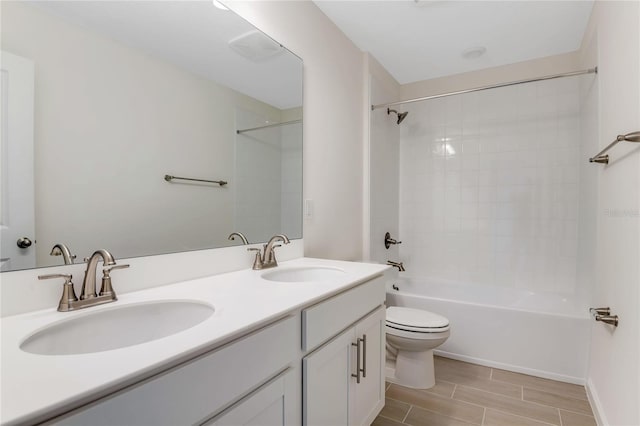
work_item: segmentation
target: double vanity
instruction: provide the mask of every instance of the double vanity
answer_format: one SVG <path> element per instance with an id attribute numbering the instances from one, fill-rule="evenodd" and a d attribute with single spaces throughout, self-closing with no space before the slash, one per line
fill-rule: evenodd
<path id="1" fill-rule="evenodd" d="M 142 424 L 165 425 L 192 424 L 306 424 L 311 425 L 370 424 L 384 404 L 384 272 L 389 266 L 315 259 L 298 258 L 264 270 L 247 269 L 118 295 L 118 302 L 60 314 L 54 308 L 2 318 L 2 424 L 55 424 L 84 425 Z"/>

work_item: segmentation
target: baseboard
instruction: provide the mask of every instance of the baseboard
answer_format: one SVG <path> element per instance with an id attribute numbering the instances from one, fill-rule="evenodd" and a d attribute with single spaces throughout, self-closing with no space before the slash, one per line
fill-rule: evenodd
<path id="1" fill-rule="evenodd" d="M 586 386 L 587 395 L 588 399 L 593 411 L 594 417 L 598 426 L 610 425 L 606 418 L 604 411 L 596 390 L 591 379 L 588 379 Z"/>
<path id="2" fill-rule="evenodd" d="M 436 349 L 434 352 L 435 355 L 485 366 L 529 375 L 554 380 L 584 386 L 586 382 L 585 378 L 569 376 L 541 370 L 534 369 L 503 363 L 452 353 Z"/>

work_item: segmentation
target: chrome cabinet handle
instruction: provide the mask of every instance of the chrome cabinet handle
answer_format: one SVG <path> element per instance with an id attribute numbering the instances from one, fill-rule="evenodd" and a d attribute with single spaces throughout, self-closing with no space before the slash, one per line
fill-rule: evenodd
<path id="1" fill-rule="evenodd" d="M 32 245 L 32 241 L 27 237 L 22 237 L 17 240 L 17 246 L 22 249 L 25 249 L 31 246 Z"/>
<path id="2" fill-rule="evenodd" d="M 366 345 L 366 334 L 363 334 L 363 338 L 358 340 L 363 341 L 363 362 L 362 377 L 365 377 L 366 379 L 366 368 L 367 364 L 366 359 L 367 350 Z"/>
<path id="3" fill-rule="evenodd" d="M 356 378 L 356 382 L 359 384 L 361 380 L 360 374 L 362 370 L 361 369 L 361 365 L 360 361 L 361 355 L 361 339 L 357 338 L 357 343 L 351 343 L 352 346 L 356 346 L 357 348 L 356 363 L 356 374 L 351 373 L 351 376 Z"/>

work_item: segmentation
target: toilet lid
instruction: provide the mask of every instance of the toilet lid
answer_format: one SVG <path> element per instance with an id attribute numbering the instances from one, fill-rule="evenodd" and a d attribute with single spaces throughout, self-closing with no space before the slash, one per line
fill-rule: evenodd
<path id="1" fill-rule="evenodd" d="M 417 330 L 422 329 L 432 329 L 436 328 L 441 329 L 449 326 L 449 322 L 447 318 L 424 310 L 402 307 L 388 307 L 386 311 L 386 322 L 393 326 Z"/>

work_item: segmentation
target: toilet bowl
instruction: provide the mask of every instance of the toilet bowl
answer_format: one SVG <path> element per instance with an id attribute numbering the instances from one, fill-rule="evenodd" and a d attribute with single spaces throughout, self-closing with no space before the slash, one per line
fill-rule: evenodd
<path id="1" fill-rule="evenodd" d="M 444 343 L 450 334 L 448 318 L 423 310 L 401 307 L 388 307 L 386 311 L 386 328 L 387 353 L 386 360 L 386 381 L 404 386 L 419 389 L 432 388 L 435 384 L 433 349 Z"/>

